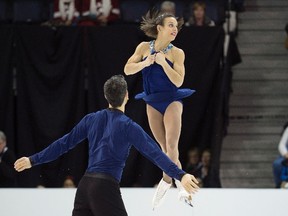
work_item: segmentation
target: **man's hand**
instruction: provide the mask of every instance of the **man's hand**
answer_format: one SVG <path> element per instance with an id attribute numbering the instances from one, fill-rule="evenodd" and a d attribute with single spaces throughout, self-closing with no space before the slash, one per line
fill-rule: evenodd
<path id="1" fill-rule="evenodd" d="M 182 177 L 181 182 L 181 183 L 184 188 L 187 192 L 191 194 L 197 192 L 199 188 L 199 186 L 197 184 L 199 183 L 196 178 L 192 175 L 188 174 L 186 174 Z"/>
<path id="2" fill-rule="evenodd" d="M 30 160 L 28 157 L 23 157 L 19 159 L 14 163 L 14 167 L 16 171 L 20 172 L 26 169 L 28 169 L 32 167 Z"/>
<path id="3" fill-rule="evenodd" d="M 284 156 L 285 159 L 288 159 L 288 151 Z"/>

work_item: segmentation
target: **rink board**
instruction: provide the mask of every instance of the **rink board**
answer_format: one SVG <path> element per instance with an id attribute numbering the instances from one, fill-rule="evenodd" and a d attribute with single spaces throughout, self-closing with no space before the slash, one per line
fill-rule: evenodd
<path id="1" fill-rule="evenodd" d="M 194 197 L 193 201 L 194 207 L 192 208 L 177 200 L 177 189 L 169 189 L 165 203 L 157 209 L 153 211 L 151 205 L 151 201 L 155 189 L 151 188 L 122 188 L 121 190 L 125 205 L 129 216 L 194 216 L 252 216 L 259 215 L 264 216 L 283 215 L 287 215 L 288 190 L 274 189 L 201 189 Z M 75 193 L 76 189 L 0 189 L 0 202 L 1 216 L 49 216 L 53 215 L 58 216 L 67 216 L 71 215 Z"/>

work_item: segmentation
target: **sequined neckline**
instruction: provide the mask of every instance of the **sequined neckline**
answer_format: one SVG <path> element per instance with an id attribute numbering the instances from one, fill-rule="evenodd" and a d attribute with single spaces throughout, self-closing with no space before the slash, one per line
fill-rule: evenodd
<path id="1" fill-rule="evenodd" d="M 153 41 L 150 41 L 150 50 L 151 54 L 156 53 L 155 46 L 155 40 L 151 40 Z M 171 48 L 172 50 L 173 45 L 174 44 L 169 43 L 167 47 L 161 50 L 165 55 Z"/>

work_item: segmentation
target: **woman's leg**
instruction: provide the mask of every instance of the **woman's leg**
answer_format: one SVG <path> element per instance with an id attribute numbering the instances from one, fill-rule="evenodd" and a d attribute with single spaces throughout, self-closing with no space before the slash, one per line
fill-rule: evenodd
<path id="1" fill-rule="evenodd" d="M 166 142 L 167 154 L 170 159 L 180 168 L 182 168 L 181 164 L 179 160 L 179 152 L 178 148 L 179 140 L 181 132 L 182 120 L 182 116 L 183 106 L 181 102 L 177 101 L 173 102 L 168 106 L 164 115 L 164 125 L 166 133 Z M 187 193 L 181 184 L 180 181 L 176 180 L 175 183 L 176 185 L 179 190 L 179 194 L 178 196 L 180 200 L 193 207 L 192 202 L 192 198 L 191 194 Z"/>
<path id="2" fill-rule="evenodd" d="M 182 120 L 182 116 L 183 106 L 181 102 L 177 101 L 175 101 L 170 104 L 167 108 L 164 115 L 164 124 L 166 135 L 165 133 L 167 154 L 170 159 L 176 164 L 177 164 L 179 168 L 182 168 L 181 164 L 179 160 L 179 156 L 178 145 L 181 132 Z"/>
<path id="3" fill-rule="evenodd" d="M 166 137 L 165 129 L 164 125 L 163 116 L 159 111 L 155 109 L 151 106 L 147 104 L 147 114 L 150 128 L 156 140 L 160 145 L 164 153 L 167 154 Z M 171 178 L 167 175 L 164 172 L 163 174 L 163 180 L 168 183 L 172 182 L 171 181 Z"/>
<path id="4" fill-rule="evenodd" d="M 165 131 L 163 119 L 163 115 L 161 113 L 151 106 L 147 104 L 147 114 L 149 125 L 154 137 L 156 140 L 160 145 L 163 152 L 167 153 L 165 137 Z"/>
<path id="5" fill-rule="evenodd" d="M 180 165 L 178 162 L 178 142 L 180 134 L 181 124 L 182 104 L 178 102 L 174 102 L 168 106 L 164 114 L 164 116 L 159 112 L 152 107 L 147 104 L 147 113 L 150 127 L 155 138 L 160 145 L 162 149 L 172 160 Z M 172 180 L 169 176 L 163 173 L 163 179 L 159 183 L 153 198 L 153 208 L 158 207 L 162 203 L 164 198 L 167 191 L 171 186 Z M 172 125 L 175 124 L 179 126 L 174 128 L 180 131 L 175 132 L 175 131 L 171 132 L 172 129 Z M 178 118 L 175 117 L 176 122 L 173 121 L 175 114 L 172 113 L 176 111 Z M 172 136 L 176 135 L 175 140 L 176 141 L 172 141 Z M 172 135 L 167 135 L 170 131 Z M 169 147 L 168 142 L 167 137 L 169 140 Z M 176 151 L 174 150 L 176 146 Z M 180 118 L 180 123 L 179 121 Z"/>

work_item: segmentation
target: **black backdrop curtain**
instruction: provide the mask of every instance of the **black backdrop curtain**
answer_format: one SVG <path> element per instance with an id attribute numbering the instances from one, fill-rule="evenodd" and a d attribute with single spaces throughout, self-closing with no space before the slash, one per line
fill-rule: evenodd
<path id="1" fill-rule="evenodd" d="M 175 44 L 182 48 L 186 55 L 185 65 L 186 71 L 184 86 L 196 89 L 195 95 L 190 99 L 185 100 L 184 104 L 183 121 L 179 150 L 180 150 L 180 158 L 185 168 L 188 148 L 192 146 L 198 147 L 201 150 L 210 149 L 212 154 L 211 165 L 209 172 L 209 176 L 206 183 L 208 187 L 220 187 L 219 170 L 220 153 L 223 134 L 223 117 L 221 112 L 223 103 L 222 96 L 221 87 L 224 81 L 223 76 L 222 64 L 223 58 L 224 31 L 220 28 L 205 28 L 197 27 L 193 28 L 187 28 L 179 35 Z"/>
<path id="2" fill-rule="evenodd" d="M 210 28 L 206 29 L 200 28 L 190 28 L 188 29 L 183 29 L 183 31 L 178 37 L 176 44 L 183 49 L 186 55 L 185 65 L 186 71 L 185 80 L 183 86 L 196 89 L 196 93 L 189 99 L 185 100 L 183 118 L 183 124 L 180 149 L 187 153 L 187 148 L 192 145 L 196 145 L 201 149 L 209 148 L 213 146 L 212 127 L 212 123 L 215 119 L 215 112 L 216 106 L 221 99 L 219 94 L 220 90 L 218 86 L 219 82 L 218 78 L 222 76 L 221 71 L 220 63 L 222 59 L 222 55 L 224 36 L 222 29 L 216 28 Z"/>
<path id="3" fill-rule="evenodd" d="M 184 106 L 182 132 L 179 145 L 180 158 L 185 168 L 188 148 L 192 146 L 197 147 L 202 151 L 209 148 L 212 154 L 210 172 L 205 184 L 209 187 L 220 187 L 219 170 L 220 153 L 223 134 L 223 113 L 221 112 L 223 103 L 223 95 L 221 91 L 221 85 L 225 82 L 222 68 L 223 56 L 224 32 L 221 28 L 208 28 L 195 27 L 193 28 L 185 28 L 177 38 L 176 44 L 183 49 L 186 55 L 185 65 L 186 71 L 184 86 L 196 89 L 196 93 L 190 98 L 185 101 Z"/>
<path id="4" fill-rule="evenodd" d="M 15 121 L 14 109 L 13 76 L 13 65 L 12 67 L 13 59 L 13 47 L 14 39 L 13 41 L 14 29 L 10 26 L 0 26 L 0 45 L 1 49 L 0 60 L 0 129 L 6 134 L 7 138 L 7 145 L 10 150 L 15 150 L 15 134 L 14 125 Z"/>
<path id="5" fill-rule="evenodd" d="M 53 141 L 71 130 L 74 125 L 82 118 L 85 112 L 85 98 L 84 79 L 82 31 L 76 28 L 63 28 L 56 30 L 43 27 L 36 28 L 27 26 L 17 28 L 16 39 L 17 67 L 17 114 L 18 118 L 17 125 L 18 136 L 19 138 L 17 147 L 19 156 L 26 155 L 30 155 L 41 150 L 47 146 Z M 32 169 L 21 174 L 21 186 L 32 186 L 36 184 L 44 184 L 44 186 L 60 186 L 64 177 L 70 174 L 79 179 L 86 164 L 86 149 L 85 145 L 81 145 L 75 149 L 54 162 L 43 165 L 40 170 Z M 40 172 L 40 180 L 38 177 Z"/>
<path id="6" fill-rule="evenodd" d="M 103 95 L 103 85 L 107 78 L 115 74 L 123 74 L 123 68 L 126 62 L 140 42 L 147 39 L 140 31 L 138 26 L 128 25 L 116 25 L 114 26 L 96 28 L 86 27 L 81 28 L 65 27 L 53 29 L 47 27 L 27 26 L 15 26 L 13 32 L 6 37 L 13 42 L 13 34 L 15 38 L 15 59 L 17 72 L 16 121 L 17 140 L 16 151 L 18 156 L 29 155 L 41 150 L 53 141 L 67 133 L 87 112 L 93 112 L 108 107 Z M 219 187 L 219 162 L 221 142 L 223 135 L 223 83 L 227 81 L 222 79 L 224 71 L 221 67 L 224 33 L 222 29 L 217 27 L 207 28 L 192 27 L 183 29 L 179 34 L 174 44 L 183 49 L 186 55 L 185 65 L 186 69 L 186 75 L 183 87 L 195 89 L 196 93 L 184 100 L 183 123 L 179 147 L 181 160 L 184 168 L 187 161 L 187 152 L 189 148 L 197 146 L 202 150 L 208 148 L 212 150 L 212 168 L 210 174 L 210 186 Z M 34 168 L 19 175 L 22 187 L 31 187 L 41 184 L 48 186 L 60 186 L 65 175 L 73 175 L 76 179 L 76 183 L 84 172 L 87 161 L 87 145 L 83 144 L 54 162 Z M 152 186 L 159 181 L 161 174 L 160 170 L 132 149 L 123 174 L 122 186 Z M 151 135 L 147 120 L 145 103 L 134 99 L 135 94 L 142 91 L 142 81 L 141 72 L 139 74 L 127 77 L 129 87 L 130 99 L 126 108 L 126 114 L 143 127 Z M 5 72 L 0 75 L 10 77 L 9 68 L 4 62 L 0 67 L 6 67 Z M 1 41 L 1 46 L 7 49 L 7 53 L 11 53 L 11 47 Z M 1 94 L 1 100 L 9 96 L 9 90 L 5 94 Z M 86 75 L 88 87 L 85 91 L 84 81 Z M 4 112 L 8 112 L 6 106 L 1 105 L 1 109 L 5 108 Z M 7 131 L 15 131 L 11 125 Z M 12 89 L 6 83 L 5 89 Z M 6 63 L 11 61 L 7 59 Z"/>
<path id="7" fill-rule="evenodd" d="M 124 65 L 125 65 L 128 59 L 133 53 L 136 47 L 144 37 L 137 27 L 128 25 L 118 26 L 112 26 L 108 28 L 87 28 L 88 66 L 88 90 L 88 105 L 89 111 L 93 111 L 107 107 L 107 103 L 104 97 L 103 86 L 104 82 L 113 75 L 118 74 L 123 74 Z M 129 85 L 129 91 L 131 95 L 142 88 L 140 75 L 136 76 L 127 77 L 128 87 Z M 133 114 L 137 114 L 129 108 L 130 103 L 135 103 L 135 101 L 129 101 L 127 112 L 133 119 Z"/>

